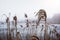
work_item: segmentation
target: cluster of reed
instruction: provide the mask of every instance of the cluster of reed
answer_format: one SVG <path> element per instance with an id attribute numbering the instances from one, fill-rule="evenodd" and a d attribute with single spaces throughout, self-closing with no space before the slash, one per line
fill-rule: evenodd
<path id="1" fill-rule="evenodd" d="M 52 32 L 50 27 L 50 32 L 48 36 L 48 30 L 47 29 L 49 28 L 47 27 L 48 25 L 47 25 L 47 20 L 46 19 L 47 19 L 47 16 L 45 10 L 42 9 L 38 11 L 38 13 L 36 15 L 38 15 L 38 19 L 36 23 L 36 30 L 39 25 L 39 24 L 42 24 L 40 23 L 41 19 L 44 19 L 44 21 L 45 22 L 44 25 L 42 25 L 42 28 L 41 31 L 43 31 L 44 30 L 44 37 L 43 38 L 44 38 L 44 40 L 60 40 L 60 35 L 57 33 L 56 28 Z M 17 16 L 15 16 L 13 17 L 13 24 L 14 24 L 16 31 L 16 37 L 15 37 L 16 39 L 14 39 L 14 33 L 13 33 L 13 38 L 11 33 L 11 29 L 10 29 L 10 18 L 8 16 L 6 20 L 6 24 L 7 24 L 7 40 L 23 40 L 21 38 L 19 38 L 20 33 L 19 32 L 17 32 Z M 28 37 L 31 38 L 31 40 L 42 40 L 41 37 L 39 39 L 37 35 L 27 34 L 27 36 L 26 37 L 27 39 L 26 40 L 30 40 L 30 39 L 28 39 Z M 28 17 L 27 14 L 25 14 L 25 18 L 26 18 L 26 27 L 29 28 L 29 20 L 28 20 Z M 53 34 L 54 34 L 55 38 L 53 38 Z M 14 31 L 14 29 L 12 29 L 12 32 Z M 52 37 L 49 36 L 52 34 Z M 20 25 L 22 27 L 22 25 Z M 33 26 L 32 27 L 33 27 Z M 39 31 L 39 30 L 38 30 Z M 37 31 L 36 31 L 37 32 Z"/>

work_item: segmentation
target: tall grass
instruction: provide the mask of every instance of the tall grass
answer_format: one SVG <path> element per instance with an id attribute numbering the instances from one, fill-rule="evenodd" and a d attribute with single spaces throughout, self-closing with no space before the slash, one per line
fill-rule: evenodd
<path id="1" fill-rule="evenodd" d="M 51 28 L 49 27 L 50 31 L 48 35 L 48 24 L 47 24 L 47 20 L 46 19 L 47 19 L 47 14 L 46 14 L 46 11 L 44 9 L 40 9 L 37 13 L 36 16 L 38 16 L 37 22 L 36 22 L 36 25 L 30 25 L 30 23 L 29 23 L 28 15 L 27 14 L 24 14 L 25 19 L 26 18 L 26 28 L 28 28 L 28 30 L 25 30 L 28 31 L 26 36 L 25 36 L 26 37 L 26 40 L 42 40 L 43 37 L 43 40 L 60 40 L 60 34 L 58 34 L 58 32 L 57 33 L 56 26 L 52 26 L 55 27 L 52 31 Z M 13 25 L 16 29 L 15 30 L 16 30 L 16 37 L 14 37 L 14 33 L 10 33 L 14 31 L 14 29 L 12 29 L 10 30 L 10 17 L 6 17 L 6 24 L 7 24 L 7 40 L 22 40 L 20 36 L 21 36 L 20 32 L 17 31 L 18 29 L 17 29 L 17 24 L 18 22 L 17 22 L 17 16 L 15 16 L 13 17 L 13 23 L 12 23 Z M 30 32 L 30 31 L 28 31 L 30 29 L 30 26 L 33 27 L 36 26 L 36 29 L 38 29 L 38 26 L 41 27 L 40 25 L 41 23 L 40 23 L 42 20 L 44 23 L 42 26 L 41 30 L 36 31 L 36 33 L 34 33 L 33 29 L 32 30 L 33 32 L 29 34 L 28 32 Z M 44 36 L 41 36 L 42 34 L 39 35 L 38 37 L 37 34 L 36 34 L 37 32 L 40 31 L 40 32 L 44 32 Z M 23 25 L 20 25 L 22 29 L 23 28 Z M 35 23 L 34 21 L 32 23 Z M 43 21 L 42 19 L 44 19 Z M 11 35 L 13 35 L 13 37 Z M 51 34 L 52 36 L 50 36 Z M 2 40 L 1 38 L 0 39 Z M 24 32 L 24 31 L 23 31 Z"/>

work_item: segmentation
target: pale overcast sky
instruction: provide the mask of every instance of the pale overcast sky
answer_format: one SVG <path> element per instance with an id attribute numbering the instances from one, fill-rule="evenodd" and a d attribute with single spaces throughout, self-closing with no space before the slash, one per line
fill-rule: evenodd
<path id="1" fill-rule="evenodd" d="M 3 13 L 4 14 L 8 15 L 9 12 L 11 12 L 11 17 L 12 17 L 16 14 L 18 18 L 19 19 L 23 19 L 24 17 L 24 13 L 27 13 L 30 19 L 31 18 L 35 18 L 34 12 L 36 11 L 36 13 L 39 9 L 43 9 L 46 10 L 48 18 L 50 18 L 56 13 L 60 13 L 60 0 L 0 0 L 0 17 Z"/>

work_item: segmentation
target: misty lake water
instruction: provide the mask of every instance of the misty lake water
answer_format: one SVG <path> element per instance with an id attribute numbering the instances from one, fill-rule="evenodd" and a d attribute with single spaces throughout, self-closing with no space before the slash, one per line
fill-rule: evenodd
<path id="1" fill-rule="evenodd" d="M 37 35 L 39 38 L 39 36 L 43 36 L 44 34 L 45 33 L 41 31 L 42 25 L 42 24 L 37 27 L 37 30 L 36 28 L 35 24 L 36 25 L 35 23 L 31 24 L 29 24 L 29 27 L 26 27 L 26 23 L 17 23 L 17 32 L 20 32 L 20 36 L 22 40 L 26 40 L 26 35 L 28 34 Z M 0 36 L 2 36 L 6 35 L 7 33 L 7 24 L 5 23 L 0 23 Z M 51 28 L 52 31 L 54 27 L 52 26 L 56 26 L 57 28 L 56 29 L 59 34 L 60 32 L 60 24 L 51 24 L 49 25 L 48 26 L 48 35 L 50 31 L 49 27 L 50 28 Z M 10 30 L 14 29 L 14 35 L 16 38 L 16 32 L 15 28 L 11 22 L 10 26 Z M 21 26 L 22 24 L 22 28 Z M 3 33 L 4 35 L 2 35 Z M 11 31 L 11 33 L 12 33 L 12 32 Z M 12 35 L 13 37 L 13 34 Z"/>

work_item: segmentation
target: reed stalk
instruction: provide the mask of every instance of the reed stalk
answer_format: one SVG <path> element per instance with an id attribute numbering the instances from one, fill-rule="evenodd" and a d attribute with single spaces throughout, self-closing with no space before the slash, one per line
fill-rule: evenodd
<path id="1" fill-rule="evenodd" d="M 14 16 L 13 19 L 15 24 L 16 30 L 16 40 L 18 39 L 17 32 L 17 16 Z"/>

